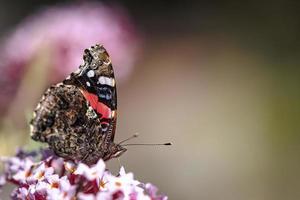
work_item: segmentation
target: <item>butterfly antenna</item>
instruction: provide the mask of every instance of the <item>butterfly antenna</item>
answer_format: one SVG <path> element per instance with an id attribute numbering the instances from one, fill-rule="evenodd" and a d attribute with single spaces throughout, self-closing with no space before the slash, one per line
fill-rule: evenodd
<path id="1" fill-rule="evenodd" d="M 143 143 L 137 144 L 125 144 L 121 146 L 139 146 L 137 145 L 142 146 L 161 146 L 162 145 L 169 146 L 173 144 L 169 142 L 170 143 L 156 143 L 150 144 L 152 143 L 148 144 L 149 143 L 141 144 Z"/>
<path id="2" fill-rule="evenodd" d="M 118 145 L 119 145 L 125 142 L 134 138 L 138 137 L 138 135 L 140 134 L 136 133 L 135 134 L 124 140 L 118 143 Z"/>

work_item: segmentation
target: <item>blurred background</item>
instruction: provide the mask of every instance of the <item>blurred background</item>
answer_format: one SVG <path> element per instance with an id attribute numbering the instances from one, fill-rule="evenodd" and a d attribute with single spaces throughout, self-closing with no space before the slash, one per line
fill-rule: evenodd
<path id="1" fill-rule="evenodd" d="M 129 0 L 121 1 L 59 1 L 55 0 L 39 1 L 32 0 L 22 1 L 12 0 L 6 1 L 0 0 L 0 34 L 1 38 L 0 55 L 0 121 L 0 155 L 13 155 L 17 147 L 21 146 L 32 150 L 40 145 L 30 140 L 28 122 L 39 99 L 47 87 L 60 81 L 81 64 L 83 49 L 97 43 L 104 44 L 111 55 L 115 70 L 118 87 L 118 121 L 116 141 L 120 141 L 138 131 L 141 135 L 131 143 L 173 142 L 172 147 L 132 147 L 119 159 L 127 170 L 135 173 L 136 178 L 144 182 L 151 182 L 158 186 L 161 192 L 167 194 L 171 200 L 188 199 L 219 200 L 295 200 L 300 198 L 300 36 L 300 2 L 291 0 L 206 2 L 196 1 L 165 1 L 155 0 L 146 2 Z M 118 160 L 110 160 L 107 165 L 111 170 L 117 171 L 119 167 Z M 1 198 L 6 199 L 10 188 L 5 188 Z"/>

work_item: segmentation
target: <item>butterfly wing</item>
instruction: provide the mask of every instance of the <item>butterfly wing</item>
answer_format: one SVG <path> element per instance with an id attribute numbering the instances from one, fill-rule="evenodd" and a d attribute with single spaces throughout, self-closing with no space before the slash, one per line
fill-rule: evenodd
<path id="1" fill-rule="evenodd" d="M 89 104 L 89 105 L 94 111 L 100 119 L 102 132 L 106 136 L 105 141 L 113 142 L 116 128 L 117 112 L 117 98 L 116 83 L 113 69 L 110 58 L 107 52 L 104 47 L 99 45 L 95 45 L 90 48 L 85 50 L 83 58 L 84 58 L 84 62 L 77 71 L 73 73 L 66 79 L 64 81 L 65 84 L 70 84 L 79 87 L 82 93 Z"/>

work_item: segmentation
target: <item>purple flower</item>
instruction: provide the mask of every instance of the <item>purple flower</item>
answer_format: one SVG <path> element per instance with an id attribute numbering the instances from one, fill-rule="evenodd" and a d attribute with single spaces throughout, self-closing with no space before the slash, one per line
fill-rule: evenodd
<path id="1" fill-rule="evenodd" d="M 17 157 L 14 157 L 10 158 L 3 158 L 2 160 L 6 163 L 5 167 L 7 179 L 17 182 L 24 183 L 31 177 L 32 173 L 32 167 L 34 163 L 33 162 L 31 158 L 29 157 L 22 159 L 21 159 Z"/>
<path id="2" fill-rule="evenodd" d="M 115 200 L 119 199 L 130 200 L 137 200 L 141 199 L 146 200 L 166 200 L 167 196 L 157 195 L 157 188 L 151 184 L 144 184 L 134 179 L 133 173 L 126 173 L 124 167 L 121 168 L 118 176 L 113 175 L 107 170 L 105 170 L 105 163 L 100 159 L 97 164 L 90 166 L 80 163 L 77 164 L 70 161 L 66 161 L 61 158 L 55 157 L 49 157 L 40 161 L 33 161 L 33 157 L 29 156 L 30 154 L 23 154 L 28 156 L 20 158 L 18 157 L 7 158 L 3 159 L 5 165 L 4 180 L 0 178 L 0 183 L 5 184 L 6 180 L 16 185 L 16 187 L 11 195 L 13 199 L 23 199 L 42 200 L 47 199 L 70 200 L 74 199 L 85 200 Z M 37 154 L 36 157 L 42 157 Z"/>
<path id="3" fill-rule="evenodd" d="M 47 165 L 43 162 L 34 170 L 33 171 L 33 176 L 36 180 L 40 181 L 46 179 L 47 179 L 47 177 L 52 175 L 54 172 L 54 168 L 50 166 L 45 166 Z"/>
<path id="4" fill-rule="evenodd" d="M 95 180 L 99 181 L 103 176 L 105 169 L 105 164 L 103 160 L 99 160 L 96 165 L 92 166 L 93 167 L 88 167 L 88 166 L 82 163 L 80 163 L 74 173 L 75 174 L 82 175 L 86 177 L 89 181 Z"/>
<path id="5" fill-rule="evenodd" d="M 129 196 L 132 193 L 137 193 L 136 189 L 137 187 L 141 183 L 135 180 L 132 173 L 126 173 L 124 169 L 124 167 L 121 167 L 119 174 L 121 175 L 117 176 L 117 177 L 110 174 L 109 173 L 106 177 L 106 181 L 105 188 L 109 191 L 113 192 L 117 192 L 121 190 L 125 195 L 125 196 Z"/>
<path id="6" fill-rule="evenodd" d="M 20 187 L 13 191 L 12 196 L 11 194 L 12 199 L 17 199 L 15 200 L 20 199 L 27 199 L 25 198 L 29 197 L 29 193 L 28 189 L 24 187 Z"/>
<path id="7" fill-rule="evenodd" d="M 158 190 L 158 188 L 152 184 L 150 183 L 148 183 L 144 185 L 144 188 L 146 192 L 152 199 L 163 200 L 167 200 L 168 198 L 168 197 L 163 195 L 159 195 L 157 194 Z"/>

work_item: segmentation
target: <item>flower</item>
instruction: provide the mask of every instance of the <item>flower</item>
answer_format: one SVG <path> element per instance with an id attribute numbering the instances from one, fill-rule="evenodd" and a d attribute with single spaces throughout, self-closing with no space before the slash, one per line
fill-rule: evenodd
<path id="1" fill-rule="evenodd" d="M 89 180 L 91 181 L 92 180 L 101 179 L 105 170 L 105 162 L 104 164 L 103 160 L 99 160 L 96 165 L 95 165 L 92 167 L 91 168 L 86 165 L 82 163 L 80 163 L 74 173 L 75 174 L 83 175 L 84 176 Z"/>
<path id="2" fill-rule="evenodd" d="M 26 199 L 28 197 L 30 198 L 29 192 L 27 188 L 23 187 L 20 187 L 13 191 L 11 195 L 12 199 Z"/>
<path id="3" fill-rule="evenodd" d="M 37 180 L 42 180 L 53 174 L 54 170 L 54 168 L 52 167 L 48 167 L 44 166 L 46 165 L 45 163 L 41 163 L 38 168 L 33 171 L 34 177 Z"/>
<path id="4" fill-rule="evenodd" d="M 157 192 L 158 192 L 158 188 L 152 184 L 150 183 L 148 183 L 144 185 L 144 188 L 146 192 L 151 198 L 152 199 L 162 200 L 166 200 L 168 199 L 167 196 L 162 195 L 158 195 Z"/>
<path id="5" fill-rule="evenodd" d="M 23 159 L 16 157 L 12 157 L 14 158 L 4 158 L 1 160 L 6 161 L 7 165 L 6 164 L 7 176 L 8 178 L 13 181 L 23 183 L 30 179 L 30 178 L 32 174 L 32 167 L 34 163 L 33 162 L 30 157 L 28 157 Z"/>
<path id="6" fill-rule="evenodd" d="M 121 167 L 118 175 L 116 176 L 105 169 L 105 163 L 101 159 L 94 165 L 89 166 L 82 163 L 75 163 L 71 161 L 67 161 L 53 155 L 45 158 L 43 155 L 43 151 L 33 154 L 28 154 L 25 152 L 21 156 L 2 159 L 5 165 L 5 169 L 4 173 L 0 178 L 0 185 L 10 182 L 14 184 L 16 187 L 11 195 L 12 199 L 46 200 L 47 199 L 70 200 L 74 199 L 83 200 L 115 200 L 119 199 L 130 200 L 167 200 L 166 196 L 157 194 L 157 188 L 153 185 L 148 183 L 144 184 L 134 179 L 133 173 L 127 173 L 124 167 Z"/>
<path id="7" fill-rule="evenodd" d="M 134 181 L 133 175 L 132 173 L 128 173 L 126 174 L 124 167 L 121 167 L 119 174 L 117 177 L 112 175 L 111 174 L 107 175 L 105 183 L 106 181 L 105 187 L 108 191 L 117 192 L 121 190 L 125 195 L 125 196 L 129 196 L 131 193 L 135 193 L 138 191 L 135 191 L 136 187 L 141 183 L 135 180 Z"/>

